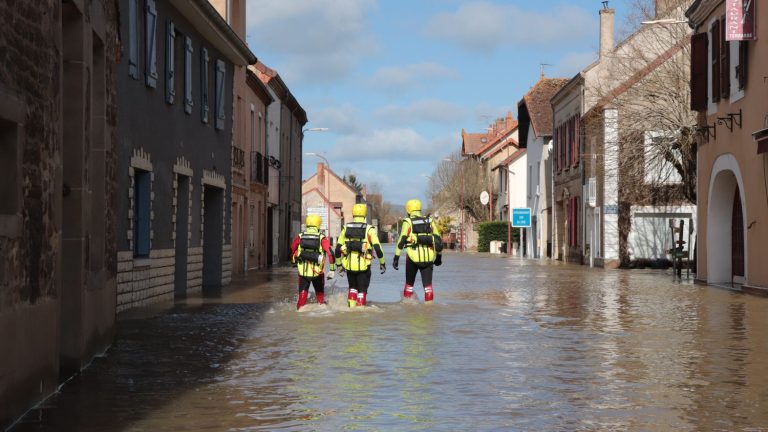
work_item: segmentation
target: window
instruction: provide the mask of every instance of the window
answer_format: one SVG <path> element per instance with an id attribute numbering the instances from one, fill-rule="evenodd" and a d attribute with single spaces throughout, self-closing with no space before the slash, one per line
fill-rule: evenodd
<path id="1" fill-rule="evenodd" d="M 157 68 L 156 40 L 157 28 L 157 13 L 155 4 L 155 0 L 146 0 L 145 13 L 145 65 L 146 85 L 150 87 L 155 88 L 157 84 L 158 75 Z"/>
<path id="2" fill-rule="evenodd" d="M 149 257 L 150 250 L 151 206 L 151 172 L 136 170 L 134 180 L 134 257 Z"/>
<path id="3" fill-rule="evenodd" d="M 217 60 L 216 63 L 215 88 L 215 128 L 220 130 L 224 129 L 225 119 L 226 121 L 225 110 L 225 78 L 226 66 L 223 60 Z"/>
<path id="4" fill-rule="evenodd" d="M 128 0 L 128 37 L 129 55 L 128 59 L 129 69 L 129 76 L 135 79 L 139 80 L 138 65 L 138 0 Z"/>
<path id="5" fill-rule="evenodd" d="M 720 19 L 719 29 L 720 31 L 720 65 L 719 69 L 720 73 L 719 77 L 720 81 L 721 98 L 726 99 L 730 97 L 731 86 L 730 77 L 731 79 L 730 56 L 730 42 L 726 41 L 726 35 L 727 29 L 724 17 Z"/>
<path id="6" fill-rule="evenodd" d="M 193 105 L 192 90 L 192 59 L 193 49 L 191 37 L 185 37 L 184 62 L 184 68 L 185 72 L 184 81 L 184 99 L 185 111 L 187 114 L 191 114 Z"/>
<path id="7" fill-rule="evenodd" d="M 175 27 L 172 21 L 168 19 L 166 26 L 166 45 L 165 49 L 166 69 L 166 102 L 170 104 L 174 104 L 175 92 L 175 69 L 176 65 L 175 58 Z"/>
<path id="8" fill-rule="evenodd" d="M 209 61 L 208 50 L 202 47 L 200 60 L 201 64 L 200 78 L 201 94 L 201 121 L 204 123 L 208 123 L 209 106 Z"/>
<path id="9" fill-rule="evenodd" d="M 532 165 L 528 165 L 528 177 L 527 181 L 528 193 L 528 198 L 532 198 L 532 183 L 533 185 L 532 170 L 533 170 Z"/>
<path id="10" fill-rule="evenodd" d="M 746 86 L 748 73 L 748 55 L 749 41 L 740 41 L 738 47 L 738 65 L 736 68 L 736 76 L 739 90 L 743 90 Z"/>
<path id="11" fill-rule="evenodd" d="M 20 211 L 20 190 L 21 186 L 20 179 L 20 158 L 21 154 L 18 123 L 10 121 L 4 119 L 0 119 L 0 170 L 3 174 L 3 180 L 0 184 L 0 216 L 11 216 L 15 217 Z"/>

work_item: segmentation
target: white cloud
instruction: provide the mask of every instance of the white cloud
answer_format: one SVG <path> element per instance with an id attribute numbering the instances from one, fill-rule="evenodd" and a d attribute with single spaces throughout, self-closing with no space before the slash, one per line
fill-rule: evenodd
<path id="1" fill-rule="evenodd" d="M 376 71 L 370 80 L 370 84 L 375 87 L 385 91 L 402 91 L 418 87 L 422 85 L 426 82 L 435 82 L 435 80 L 455 79 L 459 75 L 453 70 L 441 64 L 430 62 L 419 63 L 401 66 L 393 66 L 383 67 Z"/>
<path id="2" fill-rule="evenodd" d="M 347 75 L 359 60 L 369 54 L 375 43 L 366 21 L 368 12 L 377 5 L 375 0 L 248 0 L 247 5 L 248 41 L 257 56 L 272 52 L 277 56 L 284 56 L 287 60 L 281 64 L 279 72 L 290 82 L 333 82 Z"/>
<path id="3" fill-rule="evenodd" d="M 442 124 L 453 124 L 462 121 L 465 117 L 465 112 L 462 107 L 454 103 L 446 101 L 434 99 L 423 100 L 417 101 L 409 105 L 388 105 L 380 109 L 375 113 L 376 117 L 389 124 L 411 124 L 421 122 L 428 122 Z"/>
<path id="4" fill-rule="evenodd" d="M 460 138 L 456 137 L 427 138 L 410 128 L 395 128 L 371 131 L 367 133 L 342 137 L 331 151 L 332 160 L 349 161 L 404 161 L 415 160 L 433 157 L 437 154 L 442 154 L 444 148 L 458 145 Z"/>
<path id="5" fill-rule="evenodd" d="M 590 38 L 596 34 L 598 29 L 597 20 L 587 11 L 581 8 L 568 5 L 560 5 L 549 11 L 542 12 L 525 10 L 513 5 L 492 3 L 488 1 L 475 1 L 463 4 L 454 12 L 443 13 L 434 17 L 426 24 L 425 31 L 426 35 L 435 39 L 451 42 L 469 51 L 492 52 L 502 46 L 511 45 L 535 47 L 546 46 Z"/>
<path id="6" fill-rule="evenodd" d="M 361 132 L 365 128 L 360 119 L 360 113 L 358 109 L 349 103 L 324 107 L 320 109 L 308 111 L 308 115 L 315 127 L 325 127 L 329 128 L 329 132 L 345 135 L 355 134 Z"/>

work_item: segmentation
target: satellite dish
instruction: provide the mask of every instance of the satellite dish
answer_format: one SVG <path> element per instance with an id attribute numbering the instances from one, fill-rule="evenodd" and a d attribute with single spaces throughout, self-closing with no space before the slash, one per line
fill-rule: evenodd
<path id="1" fill-rule="evenodd" d="M 489 193 L 486 191 L 482 191 L 480 195 L 480 200 L 482 204 L 482 205 L 486 205 L 489 203 L 490 197 Z"/>

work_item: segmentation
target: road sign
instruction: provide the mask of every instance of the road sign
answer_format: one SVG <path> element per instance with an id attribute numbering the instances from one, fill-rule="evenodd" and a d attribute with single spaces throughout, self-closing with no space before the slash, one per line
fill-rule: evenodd
<path id="1" fill-rule="evenodd" d="M 526 228 L 531 226 L 531 208 L 514 208 L 512 211 L 512 223 L 513 227 Z"/>
<path id="2" fill-rule="evenodd" d="M 486 191 L 482 191 L 480 195 L 480 200 L 482 205 L 486 205 L 489 203 L 490 197 L 489 193 Z"/>

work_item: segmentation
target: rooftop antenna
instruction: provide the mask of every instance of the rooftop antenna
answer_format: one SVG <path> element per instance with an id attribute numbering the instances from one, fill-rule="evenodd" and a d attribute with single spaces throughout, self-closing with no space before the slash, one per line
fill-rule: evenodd
<path id="1" fill-rule="evenodd" d="M 609 1 L 605 0 L 607 1 L 602 1 L 603 7 L 603 9 L 608 9 L 609 7 Z"/>
<path id="2" fill-rule="evenodd" d="M 553 66 L 552 64 L 542 63 L 540 64 L 541 72 L 541 77 L 542 79 L 545 78 L 545 67 L 549 67 Z"/>

